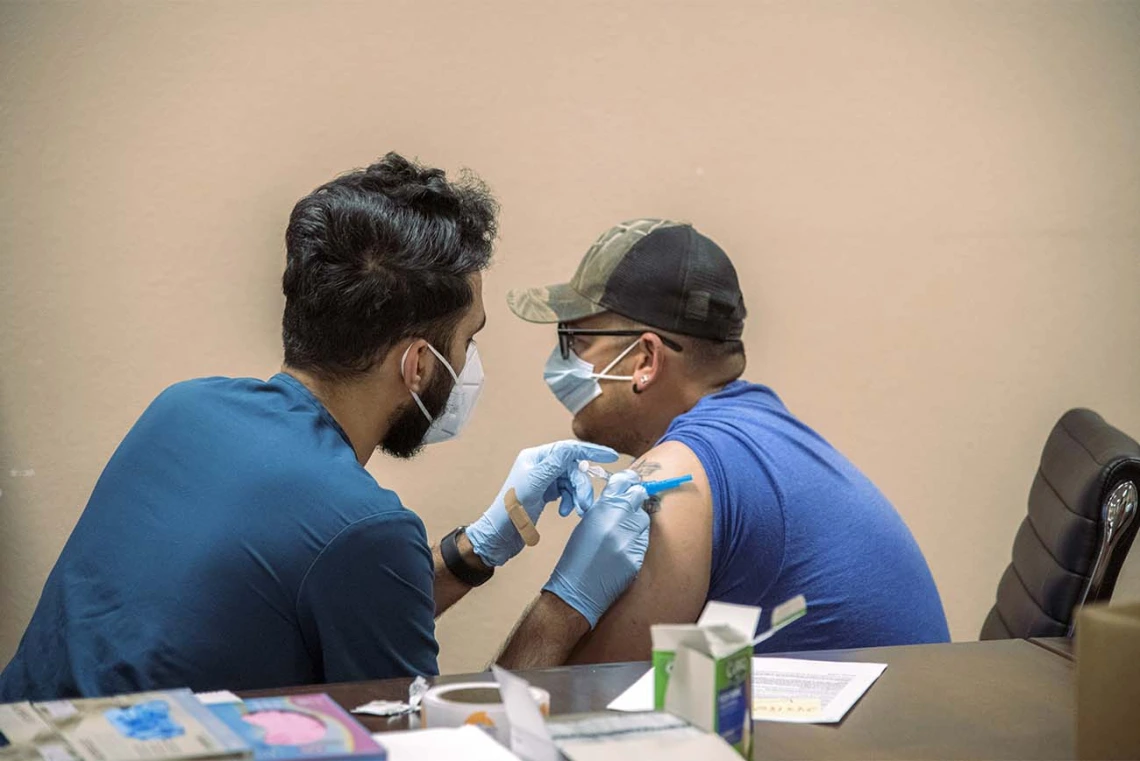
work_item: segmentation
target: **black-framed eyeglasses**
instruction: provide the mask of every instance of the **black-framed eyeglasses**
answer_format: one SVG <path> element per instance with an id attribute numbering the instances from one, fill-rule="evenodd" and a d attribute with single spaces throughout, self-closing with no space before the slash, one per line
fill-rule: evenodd
<path id="1" fill-rule="evenodd" d="M 573 348 L 573 340 L 575 336 L 639 336 L 649 333 L 658 337 L 666 347 L 678 352 L 683 352 L 683 347 L 674 341 L 652 330 L 641 330 L 631 329 L 619 330 L 597 329 L 582 329 L 570 328 L 559 325 L 557 329 L 559 340 L 559 347 L 562 359 L 568 359 Z"/>

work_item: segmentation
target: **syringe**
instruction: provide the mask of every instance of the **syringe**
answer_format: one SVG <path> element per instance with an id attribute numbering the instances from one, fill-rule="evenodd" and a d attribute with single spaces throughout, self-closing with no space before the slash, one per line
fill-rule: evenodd
<path id="1" fill-rule="evenodd" d="M 677 477 L 655 481 L 645 481 L 641 484 L 645 489 L 647 493 L 651 497 L 673 488 L 680 486 L 693 480 L 690 474 Z M 593 477 L 608 481 L 612 474 L 601 467 L 582 460 L 579 464 L 579 470 Z"/>
<path id="2" fill-rule="evenodd" d="M 579 471 L 595 478 L 608 481 L 611 474 L 599 465 L 595 465 L 585 460 L 581 460 L 578 464 Z"/>

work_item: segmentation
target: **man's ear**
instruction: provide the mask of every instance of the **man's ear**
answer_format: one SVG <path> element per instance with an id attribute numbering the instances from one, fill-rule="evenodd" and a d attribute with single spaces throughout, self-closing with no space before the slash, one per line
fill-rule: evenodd
<path id="1" fill-rule="evenodd" d="M 428 343 L 424 338 L 410 340 L 402 349 L 399 343 L 391 353 L 396 356 L 398 364 L 396 371 L 397 375 L 402 378 L 404 384 L 409 390 L 418 394 L 422 393 L 427 384 L 426 372 L 427 368 L 426 355 L 430 352 L 427 348 Z"/>
<path id="2" fill-rule="evenodd" d="M 636 355 L 636 361 L 633 372 L 633 387 L 634 393 L 642 393 L 657 380 L 664 364 L 664 348 L 660 338 L 656 334 L 646 333 L 641 336 L 641 350 Z"/>

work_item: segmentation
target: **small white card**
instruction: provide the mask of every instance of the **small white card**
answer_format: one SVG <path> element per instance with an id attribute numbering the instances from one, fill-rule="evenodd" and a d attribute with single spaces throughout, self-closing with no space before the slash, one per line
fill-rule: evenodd
<path id="1" fill-rule="evenodd" d="M 500 691 L 510 727 L 511 750 L 525 761 L 559 761 L 559 753 L 551 737 L 540 708 L 531 693 L 529 682 L 508 671 L 493 664 L 492 672 L 499 685 Z"/>

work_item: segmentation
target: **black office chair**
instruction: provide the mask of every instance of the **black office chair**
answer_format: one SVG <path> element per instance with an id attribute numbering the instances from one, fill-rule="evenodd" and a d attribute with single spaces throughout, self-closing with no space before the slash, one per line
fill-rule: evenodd
<path id="1" fill-rule="evenodd" d="M 1075 610 L 1085 603 L 1110 600 L 1119 572 L 1140 525 L 1137 514 L 1140 479 L 1140 444 L 1110 425 L 1092 410 L 1076 409 L 1065 413 L 1048 437 L 1029 496 L 1028 513 L 1015 538 L 1011 561 L 999 583 L 996 602 L 983 624 L 980 639 L 1072 636 Z"/>

